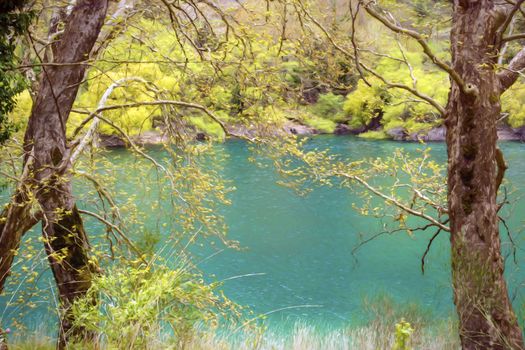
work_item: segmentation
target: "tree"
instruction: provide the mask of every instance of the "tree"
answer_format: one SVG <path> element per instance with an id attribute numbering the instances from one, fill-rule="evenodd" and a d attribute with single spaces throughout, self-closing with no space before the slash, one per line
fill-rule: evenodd
<path id="1" fill-rule="evenodd" d="M 196 111 L 218 125 L 226 135 L 230 133 L 219 118 L 205 107 L 199 104 L 166 99 L 169 94 L 154 83 L 139 77 L 124 76 L 108 85 L 94 110 L 77 109 L 74 114 L 85 116 L 77 125 L 71 122 L 72 109 L 80 87 L 92 78 L 85 71 L 103 52 L 108 43 L 120 35 L 125 27 L 122 23 L 130 17 L 135 4 L 135 0 L 121 0 L 111 8 L 108 1 L 80 0 L 70 2 L 68 6 L 57 7 L 49 23 L 48 40 L 39 39 L 32 30 L 27 35 L 35 54 L 36 65 L 41 71 L 38 89 L 25 132 L 23 148 L 23 169 L 21 177 L 13 176 L 17 188 L 0 216 L 0 292 L 3 291 L 23 235 L 38 223 L 42 223 L 43 242 L 59 292 L 61 319 L 57 348 L 65 348 L 71 340 L 89 340 L 94 334 L 76 322 L 72 309 L 73 304 L 88 295 L 89 302 L 96 303 L 95 293 L 88 294 L 94 275 L 99 272 L 84 227 L 82 216 L 88 215 L 102 222 L 109 232 L 118 235 L 139 261 L 144 262 L 142 254 L 123 232 L 121 222 L 117 225 L 105 219 L 106 212 L 102 215 L 79 209 L 73 192 L 72 177 L 82 172 L 74 169 L 75 163 L 93 140 L 101 123 L 109 125 L 111 130 L 125 139 L 133 151 L 153 164 L 153 168 L 162 172 L 170 185 L 171 205 L 182 207 L 176 221 L 186 233 L 196 231 L 201 235 L 214 234 L 228 244 L 224 238 L 224 225 L 220 217 L 211 210 L 214 201 L 225 202 L 223 185 L 212 175 L 199 170 L 197 161 L 185 164 L 192 150 L 197 155 L 204 148 L 190 145 L 184 149 L 185 126 L 176 107 L 193 116 L 188 110 Z M 159 163 L 140 149 L 123 129 L 103 115 L 103 111 L 124 110 L 151 105 L 152 110 L 160 111 L 165 123 L 170 144 L 166 148 L 172 159 L 173 166 Z M 173 29 L 183 31 L 184 41 L 175 32 L 172 41 L 188 62 L 190 44 L 196 45 L 187 31 L 194 19 L 185 12 L 193 9 L 205 20 L 203 12 L 192 2 L 187 3 L 190 8 L 180 8 L 175 4 L 161 1 L 152 8 L 150 2 L 144 2 L 150 12 L 164 14 L 168 8 Z M 138 95 L 145 100 L 126 103 L 125 95 L 121 104 L 106 105 L 115 89 L 129 86 L 134 83 L 146 88 Z M 94 176 L 83 173 L 96 190 L 103 207 L 108 203 L 114 219 L 120 221 L 118 207 Z M 186 65 L 166 57 L 160 57 L 166 66 L 185 72 Z M 218 8 L 212 7 L 214 15 L 222 15 L 222 23 L 226 23 L 228 17 Z M 195 56 L 202 55 L 203 48 L 195 46 Z M 105 23 L 108 8 L 116 9 Z M 76 127 L 73 133 L 68 133 L 68 124 Z M 224 37 L 229 41 L 232 36 L 227 30 Z M 176 237 L 177 245 L 187 237 Z M 128 64 L 129 58 L 124 56 L 124 64 Z M 136 64 L 143 64 L 140 56 Z M 108 238 L 113 253 L 113 242 Z M 41 49 L 45 51 L 45 56 L 40 55 Z"/>
<path id="2" fill-rule="evenodd" d="M 509 297 L 504 275 L 498 213 L 502 206 L 497 201 L 498 190 L 502 182 L 507 165 L 497 145 L 496 125 L 501 116 L 501 95 L 516 82 L 521 70 L 525 69 L 525 49 L 523 49 L 504 67 L 497 64 L 507 61 L 498 57 L 507 54 L 506 43 L 525 38 L 525 34 L 508 34 L 513 19 L 525 11 L 521 8 L 524 1 L 502 2 L 491 0 L 454 0 L 451 7 L 450 62 L 441 54 L 435 54 L 429 33 L 423 34 L 398 22 L 392 13 L 379 6 L 378 2 L 361 0 L 348 3 L 353 24 L 349 49 L 325 26 L 313 16 L 306 1 L 299 1 L 298 15 L 313 22 L 319 31 L 328 38 L 334 47 L 354 61 L 364 83 L 370 85 L 378 81 L 384 88 L 401 90 L 412 96 L 412 102 L 426 103 L 434 108 L 444 119 L 447 132 L 448 163 L 447 204 L 444 208 L 429 198 L 414 185 L 408 186 L 414 190 L 412 203 L 402 201 L 371 186 L 362 173 L 351 170 L 342 170 L 308 154 L 301 155 L 306 162 L 325 171 L 329 176 L 343 177 L 364 186 L 370 192 L 398 209 L 401 214 L 397 219 L 401 226 L 405 225 L 404 215 L 416 216 L 430 222 L 419 230 L 435 227 L 437 231 L 430 242 L 442 231 L 450 232 L 452 277 L 455 303 L 460 325 L 460 336 L 463 349 L 524 349 L 523 337 Z M 412 45 L 417 45 L 434 66 L 449 75 L 451 85 L 446 106 L 418 89 L 418 81 L 413 68 L 400 42 L 403 37 Z M 370 51 L 360 46 L 357 23 L 362 11 L 392 32 L 401 52 L 399 57 Z M 367 51 L 374 56 L 383 57 L 402 63 L 410 76 L 409 83 L 391 80 L 367 64 L 364 55 Z M 435 210 L 433 215 L 426 215 L 429 206 Z M 415 210 L 417 200 L 426 203 Z"/>
<path id="3" fill-rule="evenodd" d="M 447 129 L 448 163 L 448 206 L 451 230 L 452 270 L 455 303 L 460 322 L 463 349 L 524 349 L 522 333 L 512 308 L 503 274 L 504 268 L 501 253 L 498 213 L 497 194 L 507 166 L 497 145 L 496 124 L 501 114 L 500 100 L 502 93 L 516 81 L 519 71 L 525 68 L 525 50 L 521 51 L 504 70 L 498 73 L 497 60 L 502 46 L 507 39 L 505 33 L 513 17 L 520 8 L 523 1 L 517 1 L 515 5 L 502 5 L 496 1 L 472 1 L 456 0 L 454 4 L 453 25 L 451 35 L 452 66 L 450 72 L 452 85 L 444 116 Z"/>
<path id="4" fill-rule="evenodd" d="M 89 55 L 98 37 L 105 18 L 108 5 L 108 1 L 81 0 L 71 9 L 71 13 L 62 12 L 60 20 L 65 21 L 65 26 L 59 41 L 52 43 L 52 58 L 49 58 L 41 76 L 40 86 L 24 137 L 24 177 L 18 187 L 11 203 L 2 214 L 0 242 L 0 291 L 2 290 L 21 238 L 24 233 L 41 220 L 46 251 L 58 288 L 63 311 L 59 337 L 59 348 L 65 347 L 71 326 L 69 310 L 74 300 L 86 293 L 90 286 L 91 274 L 96 268 L 88 257 L 89 245 L 82 221 L 73 196 L 69 172 L 71 168 L 70 155 L 71 146 L 67 142 L 66 125 L 72 106 L 87 66 L 82 63 Z M 58 22 L 51 26 L 52 33 L 58 26 Z M 36 203 L 31 199 L 36 193 Z"/>

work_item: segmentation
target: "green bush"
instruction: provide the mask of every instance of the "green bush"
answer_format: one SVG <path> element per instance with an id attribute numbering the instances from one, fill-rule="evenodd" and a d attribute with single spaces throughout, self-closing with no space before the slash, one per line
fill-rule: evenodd
<path id="1" fill-rule="evenodd" d="M 343 106 L 345 99 L 343 96 L 332 94 L 334 93 L 329 93 L 320 95 L 318 101 L 315 105 L 313 109 L 314 113 L 318 116 L 327 119 L 338 122 L 343 121 L 345 117 L 343 110 Z"/>
<path id="2" fill-rule="evenodd" d="M 411 347 L 409 345 L 411 336 L 414 331 L 410 324 L 403 319 L 395 325 L 395 341 L 392 350 L 411 350 Z"/>
<path id="3" fill-rule="evenodd" d="M 381 123 L 386 131 L 402 125 L 409 133 L 420 131 L 438 125 L 443 121 L 434 107 L 401 89 L 387 89 L 384 82 L 376 78 L 368 77 L 367 80 L 371 87 L 361 79 L 358 83 L 355 90 L 348 94 L 344 106 L 344 111 L 350 119 L 349 125 L 356 128 L 367 125 L 373 118 L 382 115 Z M 447 75 L 425 62 L 423 53 L 406 51 L 405 56 L 411 65 L 411 71 L 402 60 L 404 59 L 398 49 L 393 49 L 388 55 L 399 60 L 388 58 L 383 58 L 378 61 L 375 70 L 389 82 L 402 84 L 412 87 L 414 82 L 412 76 L 416 81 L 416 87 L 418 91 L 432 98 L 442 105 L 446 104 L 449 87 Z"/>
<path id="4" fill-rule="evenodd" d="M 331 120 L 318 117 L 314 115 L 308 115 L 303 118 L 303 122 L 307 125 L 310 126 L 315 129 L 322 133 L 333 133 L 335 130 L 336 126 L 337 126 L 335 122 Z"/>
<path id="5" fill-rule="evenodd" d="M 525 106 L 523 102 L 525 98 L 525 85 L 522 81 L 518 81 L 508 90 L 503 94 L 502 99 L 502 112 L 508 114 L 508 124 L 512 127 L 520 127 L 525 125 Z"/>
<path id="6" fill-rule="evenodd" d="M 75 322 L 74 327 L 81 327 L 100 334 L 102 342 L 109 348 L 136 348 L 153 347 L 160 342 L 164 344 L 171 343 L 178 348 L 191 341 L 196 334 L 198 326 L 205 326 L 211 329 L 217 327 L 220 317 L 235 314 L 235 306 L 217 291 L 218 283 L 205 284 L 201 275 L 190 271 L 185 265 L 175 269 L 160 267 L 141 266 L 140 268 L 124 267 L 115 267 L 95 279 L 87 295 L 74 303 L 72 310 Z M 166 340 L 166 334 L 173 335 Z M 92 302 L 98 299 L 97 305 Z"/>

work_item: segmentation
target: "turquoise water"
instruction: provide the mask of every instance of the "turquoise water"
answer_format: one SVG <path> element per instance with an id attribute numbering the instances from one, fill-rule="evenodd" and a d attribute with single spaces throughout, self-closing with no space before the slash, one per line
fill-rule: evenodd
<path id="1" fill-rule="evenodd" d="M 273 168 L 260 168 L 247 160 L 251 154 L 246 143 L 239 141 L 230 141 L 218 146 L 219 152 L 228 155 L 222 175 L 233 183 L 236 189 L 230 196 L 233 205 L 221 208 L 229 228 L 229 238 L 238 240 L 244 249 L 237 251 L 229 249 L 220 250 L 196 246 L 192 251 L 203 260 L 198 264 L 209 280 L 225 280 L 223 288 L 226 295 L 240 304 L 250 306 L 257 314 L 270 313 L 267 323 L 269 327 L 285 329 L 297 322 L 331 328 L 366 322 L 367 315 L 363 307 L 363 300 L 387 293 L 397 303 L 417 303 L 438 319 L 448 317 L 453 313 L 452 294 L 450 287 L 448 238 L 444 233 L 437 239 L 427 259 L 425 276 L 421 272 L 420 260 L 432 231 L 417 234 L 412 237 L 402 234 L 384 236 L 366 245 L 353 256 L 352 251 L 359 241 L 359 234 L 377 233 L 380 225 L 372 219 L 362 217 L 352 209 L 352 204 L 358 200 L 353 192 L 338 188 L 317 188 L 306 197 L 297 196 L 293 191 L 276 184 L 279 177 Z M 353 159 L 388 156 L 397 148 L 403 148 L 411 152 L 428 146 L 418 144 L 360 140 L 352 137 L 319 136 L 309 141 L 309 146 L 321 149 L 330 148 L 332 153 Z M 510 166 L 507 176 L 509 183 L 516 189 L 511 198 L 517 199 L 525 193 L 523 178 L 525 171 L 525 144 L 505 143 L 502 147 Z M 508 259 L 507 274 L 516 307 L 522 308 L 522 284 L 525 277 L 522 252 L 518 249 L 517 264 Z M 54 322 L 54 317 L 46 315 L 47 309 L 40 307 L 23 320 L 27 323 Z M 522 227 L 521 214 L 525 207 L 524 200 L 514 205 L 514 214 L 508 225 L 517 233 Z M 123 167 L 135 161 L 133 156 L 121 150 L 108 153 L 108 159 L 114 159 Z M 444 144 L 431 144 L 433 158 L 444 164 L 446 160 L 446 150 Z M 132 194 L 134 185 L 123 176 L 118 185 L 128 189 Z M 88 231 L 97 230 L 101 227 L 88 221 Z M 4 320 L 15 315 L 15 311 L 4 311 Z M 53 285 L 45 275 L 40 279 L 44 285 Z M 150 149 L 150 155 L 161 157 L 160 150 Z M 521 236 L 516 236 L 517 244 L 524 247 Z"/>

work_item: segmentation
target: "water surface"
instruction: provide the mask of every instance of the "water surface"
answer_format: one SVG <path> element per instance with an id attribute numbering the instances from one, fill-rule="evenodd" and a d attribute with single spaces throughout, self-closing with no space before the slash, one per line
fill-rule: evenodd
<path id="1" fill-rule="evenodd" d="M 229 141 L 216 147 L 227 156 L 223 174 L 237 188 L 231 195 L 232 205 L 221 209 L 230 228 L 229 237 L 239 241 L 243 249 L 239 251 L 228 249 L 221 251 L 206 246 L 193 248 L 194 253 L 204 260 L 198 264 L 209 280 L 226 280 L 223 287 L 225 294 L 238 303 L 249 306 L 257 313 L 269 313 L 268 326 L 278 329 L 285 329 L 297 322 L 329 328 L 366 323 L 368 315 L 363 309 L 363 300 L 387 293 L 396 303 L 417 303 L 437 318 L 448 318 L 453 312 L 449 267 L 449 243 L 446 234 L 440 235 L 427 258 L 426 274 L 421 273 L 420 258 L 433 231 L 419 233 L 412 237 L 405 234 L 387 235 L 368 243 L 353 256 L 352 251 L 359 241 L 359 235 L 377 232 L 380 228 L 375 220 L 362 217 L 352 209 L 352 204 L 359 201 L 353 192 L 339 188 L 316 188 L 306 197 L 299 196 L 289 189 L 278 185 L 279 176 L 273 168 L 261 168 L 248 161 L 250 152 L 245 142 Z M 425 145 L 384 141 L 369 141 L 348 137 L 320 136 L 311 140 L 308 146 L 323 149 L 329 148 L 335 154 L 354 159 L 388 156 L 401 147 L 411 152 L 430 146 L 432 157 L 440 163 L 446 163 L 446 146 L 440 143 Z M 523 178 L 525 171 L 525 144 L 505 142 L 502 147 L 510 167 L 506 175 L 510 185 L 516 189 L 511 198 L 517 199 L 525 193 Z M 508 260 L 506 271 L 516 307 L 522 309 L 523 255 L 518 249 L 518 265 Z M 24 317 L 23 322 L 35 325 L 55 322 L 43 305 Z M 137 160 L 126 151 L 115 150 L 106 155 L 123 169 Z M 522 226 L 521 217 L 525 204 L 525 199 L 515 204 L 513 218 L 508 222 L 513 231 L 518 232 Z M 133 194 L 135 184 L 127 181 L 126 171 L 119 175 L 118 185 Z M 144 216 L 147 227 L 152 230 L 159 229 L 158 216 Z M 48 273 L 37 282 L 44 286 L 53 286 Z M 4 311 L 4 319 L 16 317 L 19 308 Z M 88 220 L 87 232 L 100 230 L 100 226 Z M 152 148 L 149 153 L 161 159 L 161 150 Z M 137 201 L 148 207 L 148 199 L 139 195 Z M 523 240 L 518 235 L 516 242 L 523 247 Z"/>

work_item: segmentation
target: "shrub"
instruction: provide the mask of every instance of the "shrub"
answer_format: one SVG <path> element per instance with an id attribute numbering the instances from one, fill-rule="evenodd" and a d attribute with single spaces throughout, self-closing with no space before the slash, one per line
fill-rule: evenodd
<path id="1" fill-rule="evenodd" d="M 395 325 L 395 342 L 392 350 L 411 350 L 410 346 L 409 346 L 411 335 L 414 331 L 410 324 L 403 319 Z"/>
<path id="2" fill-rule="evenodd" d="M 320 95 L 318 101 L 314 107 L 314 112 L 317 116 L 335 121 L 343 121 L 345 116 L 344 117 L 343 106 L 345 99 L 343 96 L 333 94 L 333 93 L 326 94 Z"/>
<path id="3" fill-rule="evenodd" d="M 140 348 L 158 345 L 159 342 L 170 343 L 178 348 L 191 341 L 197 331 L 198 326 L 217 327 L 221 316 L 234 316 L 236 307 L 217 291 L 218 283 L 206 284 L 198 273 L 192 272 L 185 265 L 176 268 L 141 266 L 140 268 L 124 267 L 113 267 L 105 274 L 94 279 L 93 284 L 86 296 L 76 301 L 72 308 L 75 321 L 74 327 L 82 327 L 100 334 L 100 342 L 111 348 Z M 96 304 L 92 302 L 96 299 L 100 301 Z M 171 335 L 166 339 L 166 335 Z"/>

